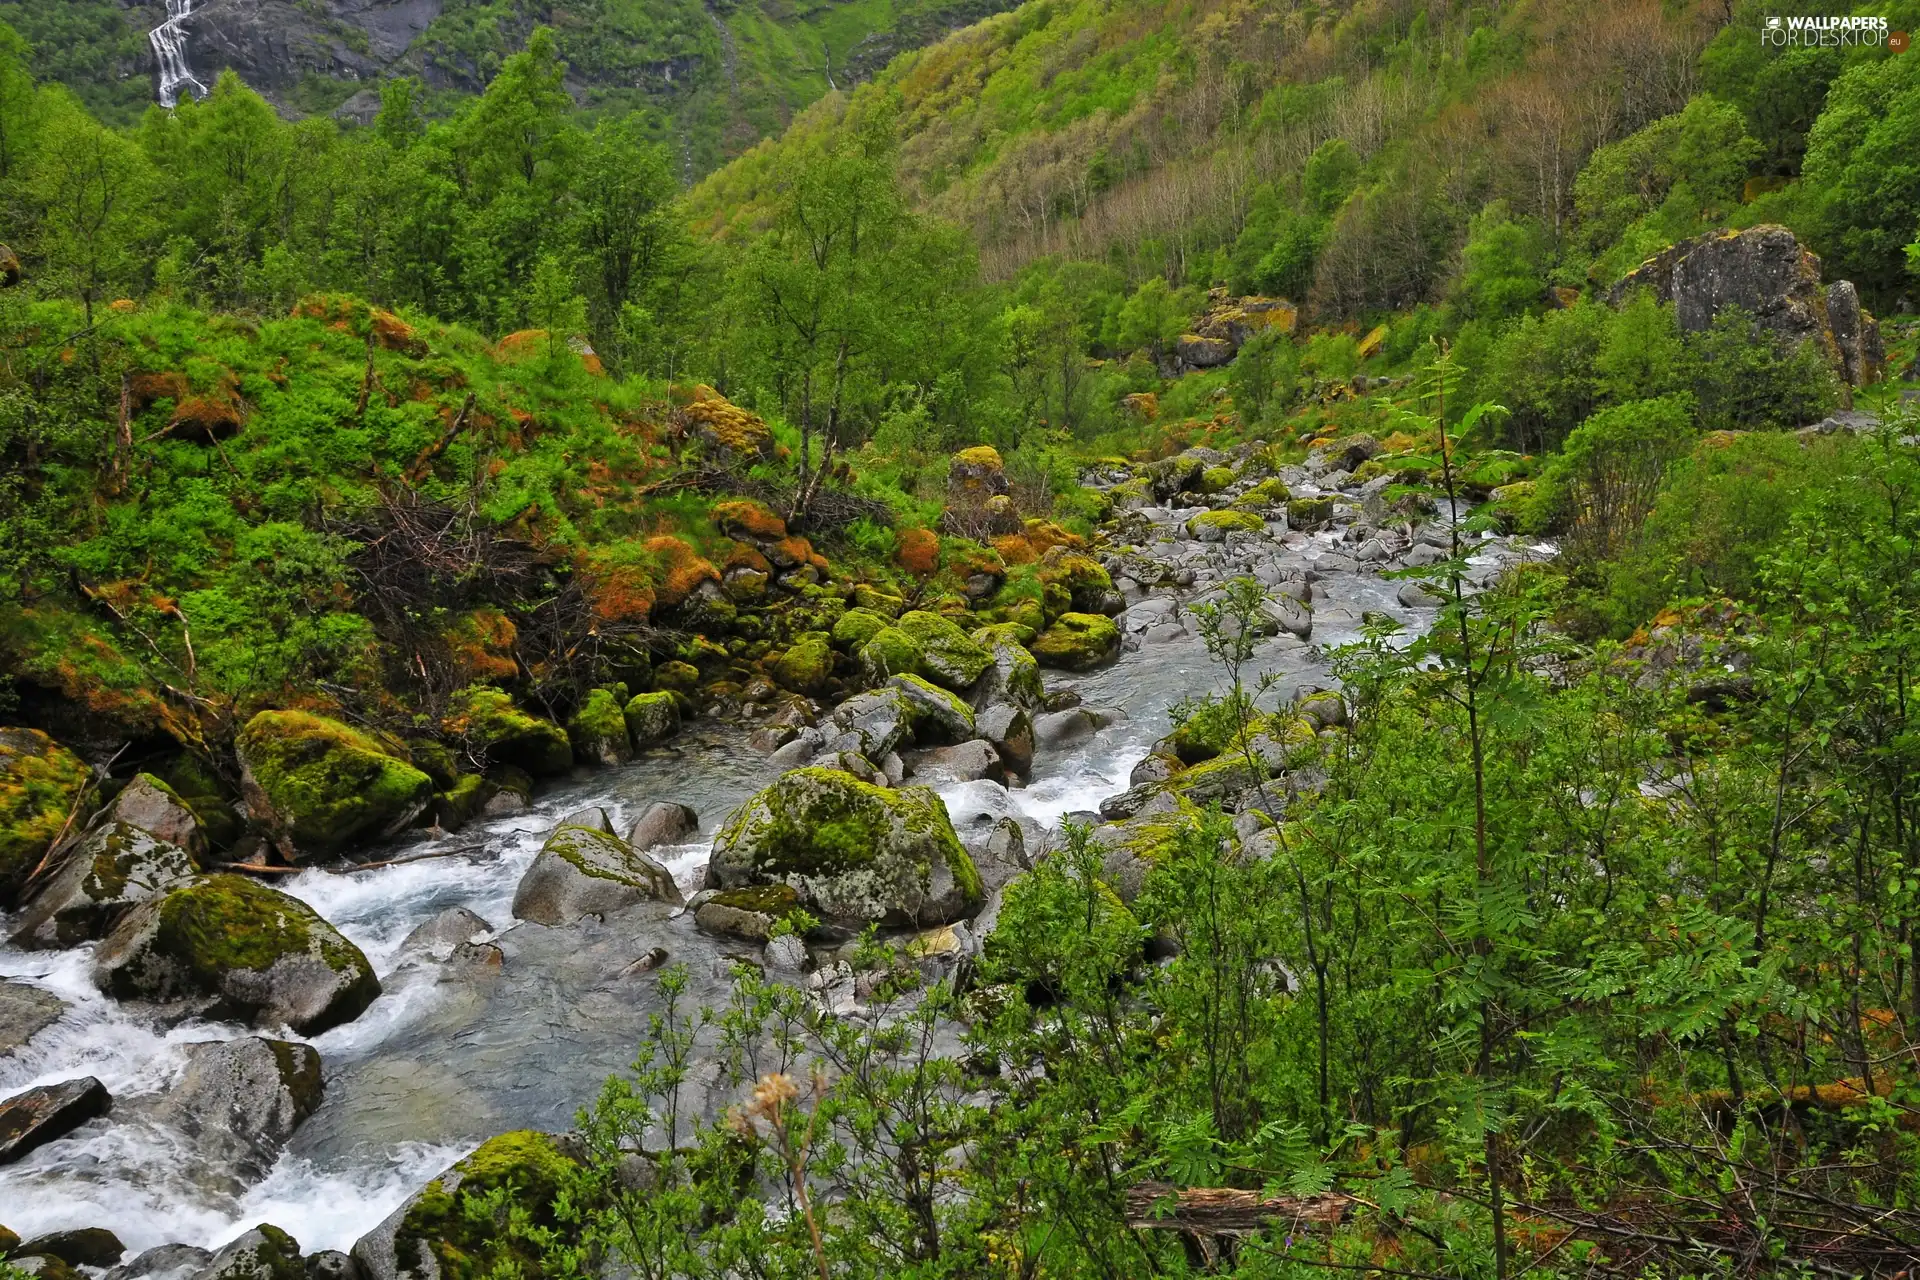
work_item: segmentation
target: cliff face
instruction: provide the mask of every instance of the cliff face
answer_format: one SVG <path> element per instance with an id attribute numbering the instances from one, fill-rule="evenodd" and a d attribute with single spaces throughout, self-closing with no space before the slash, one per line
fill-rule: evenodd
<path id="1" fill-rule="evenodd" d="M 1885 377 L 1885 356 L 1877 322 L 1861 305 L 1852 282 L 1823 283 L 1820 258 L 1800 244 L 1791 229 L 1776 225 L 1762 225 L 1742 231 L 1710 234 L 1675 244 L 1642 265 L 1613 288 L 1610 300 L 1617 304 L 1638 288 L 1649 288 L 1660 301 L 1672 303 L 1682 330 L 1705 330 L 1725 308 L 1737 306 L 1751 314 L 1759 324 L 1789 343 L 1813 342 L 1845 384 L 1858 387 Z"/>

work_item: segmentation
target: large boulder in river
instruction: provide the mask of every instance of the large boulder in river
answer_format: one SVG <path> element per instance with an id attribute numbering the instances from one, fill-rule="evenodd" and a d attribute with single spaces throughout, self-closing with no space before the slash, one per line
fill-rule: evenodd
<path id="1" fill-rule="evenodd" d="M 1884 375 L 1884 359 L 1877 322 L 1860 308 L 1852 284 L 1838 281 L 1830 289 L 1822 285 L 1820 258 L 1800 244 L 1792 231 L 1782 225 L 1764 224 L 1736 232 L 1713 232 L 1678 243 L 1655 255 L 1615 285 L 1608 299 L 1617 306 L 1637 289 L 1647 288 L 1660 302 L 1672 302 L 1679 327 L 1689 331 L 1706 330 L 1727 307 L 1737 306 L 1752 315 L 1758 324 L 1793 347 L 1811 341 L 1842 380 L 1855 385 Z"/>
<path id="2" fill-rule="evenodd" d="M 372 736 L 327 717 L 299 711 L 263 711 L 254 716 L 236 738 L 236 753 L 242 767 L 242 788 L 252 816 L 270 831 L 282 852 L 291 858 L 333 855 L 357 840 L 390 836 L 408 826 L 434 797 L 432 779 Z"/>
<path id="3" fill-rule="evenodd" d="M 1101 615 L 1069 612 L 1062 615 L 1033 642 L 1031 652 L 1040 665 L 1074 671 L 1086 671 L 1112 660 L 1118 655 L 1120 647 L 1120 631 L 1111 619 Z"/>
<path id="4" fill-rule="evenodd" d="M 957 744 L 975 738 L 976 730 L 972 709 L 959 697 L 915 675 L 896 675 L 887 683 L 905 698 L 911 709 L 913 740 L 921 745 Z"/>
<path id="5" fill-rule="evenodd" d="M 258 1160 L 262 1173 L 301 1122 L 320 1104 L 323 1088 L 321 1055 L 307 1044 L 247 1035 L 230 1041 L 203 1043 L 192 1048 L 184 1080 L 161 1102 L 161 1117 L 190 1137 L 205 1143 L 238 1147 L 236 1154 Z"/>
<path id="6" fill-rule="evenodd" d="M 612 833 L 595 825 L 563 824 L 552 833 L 518 885 L 511 909 L 516 918 L 553 926 L 568 924 L 589 915 L 607 915 L 642 901 L 657 900 L 678 904 L 683 898 L 669 870 Z"/>
<path id="7" fill-rule="evenodd" d="M 59 868 L 34 897 L 11 939 L 14 945 L 27 949 L 70 947 L 103 936 L 122 913 L 141 902 L 190 879 L 199 871 L 188 852 L 124 821 L 114 820 L 91 829 L 79 845 L 63 853 Z"/>
<path id="8" fill-rule="evenodd" d="M 627 762 L 633 757 L 634 746 L 620 700 L 612 690 L 596 687 L 589 692 L 567 725 L 567 734 L 575 759 L 611 766 Z"/>
<path id="9" fill-rule="evenodd" d="M 261 1026 L 285 1025 L 302 1035 L 314 1035 L 358 1016 L 380 993 L 380 983 L 365 955 L 301 900 L 236 874 L 201 877 L 136 906 L 102 942 L 94 958 L 93 980 L 102 991 L 117 998 L 180 1003 L 202 1016 L 252 1021 Z"/>
<path id="10" fill-rule="evenodd" d="M 896 626 L 920 647 L 925 675 L 936 684 L 955 692 L 967 691 L 991 664 L 991 658 L 954 622 L 936 613 L 916 609 L 903 614 Z"/>
<path id="11" fill-rule="evenodd" d="M 1041 709 L 1046 698 L 1038 663 L 1033 654 L 1015 634 L 1016 629 L 1005 623 L 976 630 L 972 637 L 991 657 L 993 665 L 974 686 L 973 695 L 976 711 L 998 703 L 1008 703 L 1032 713 Z"/>
<path id="12" fill-rule="evenodd" d="M 836 921 L 915 925 L 945 923 L 978 912 L 984 892 L 975 866 L 954 831 L 944 805 L 933 791 L 920 787 L 889 789 L 871 785 L 837 769 L 803 768 L 790 771 L 750 799 L 725 822 L 716 836 L 708 869 L 708 885 L 725 889 L 781 883 L 794 887 L 814 914 Z"/>
<path id="13" fill-rule="evenodd" d="M 576 1162 L 558 1140 L 533 1130 L 518 1130 L 493 1137 L 427 1185 L 354 1245 L 352 1253 L 367 1280 L 460 1280 L 496 1274 L 516 1274 L 524 1280 L 538 1280 L 545 1275 L 539 1250 L 527 1240 L 527 1232 L 506 1230 L 508 1215 L 522 1218 L 522 1225 L 552 1230 L 561 1226 L 553 1203 L 572 1178 Z M 491 1214 L 470 1211 L 497 1195 Z"/>
<path id="14" fill-rule="evenodd" d="M 91 776 L 85 763 L 37 729 L 0 727 L 0 906 L 4 906 L 18 890 L 66 826 Z"/>
<path id="15" fill-rule="evenodd" d="M 489 686 L 472 686 L 456 697 L 454 712 L 445 725 L 449 732 L 463 738 L 491 763 L 510 765 L 537 777 L 567 773 L 574 761 L 571 741 L 558 724 L 530 715 L 517 707 L 505 691 Z"/>

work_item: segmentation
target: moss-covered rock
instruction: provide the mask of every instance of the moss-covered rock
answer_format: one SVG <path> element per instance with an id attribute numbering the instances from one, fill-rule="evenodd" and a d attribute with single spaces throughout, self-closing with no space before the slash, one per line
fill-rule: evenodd
<path id="1" fill-rule="evenodd" d="M 794 920 L 803 909 L 799 893 L 788 884 L 779 883 L 719 891 L 703 903 L 695 912 L 695 926 L 709 933 L 764 943 L 781 923 Z"/>
<path id="2" fill-rule="evenodd" d="M 888 619 L 897 619 L 905 609 L 905 598 L 868 583 L 858 583 L 852 589 L 851 602 L 855 607 L 869 610 Z"/>
<path id="3" fill-rule="evenodd" d="M 251 1020 L 269 1026 L 283 1023 L 302 1035 L 313 1035 L 356 1017 L 378 996 L 381 987 L 366 956 L 302 901 L 239 875 L 221 874 L 199 878 L 137 905 L 111 932 L 96 951 L 93 978 L 102 991 L 117 998 L 184 1002 L 208 1016 Z"/>
<path id="4" fill-rule="evenodd" d="M 260 1224 L 223 1246 L 206 1266 L 196 1273 L 196 1280 L 307 1280 L 299 1243 L 286 1232 L 270 1224 Z"/>
<path id="5" fill-rule="evenodd" d="M 1109 618 L 1095 614 L 1066 613 L 1036 639 L 1030 651 L 1040 665 L 1074 671 L 1087 671 L 1117 657 L 1120 645 L 1120 630 Z"/>
<path id="6" fill-rule="evenodd" d="M 575 759 L 610 766 L 621 764 L 633 758 L 633 746 L 620 700 L 614 691 L 603 687 L 591 690 L 567 725 L 567 735 Z"/>
<path id="7" fill-rule="evenodd" d="M 922 746 L 965 742 L 977 736 L 971 707 L 956 695 L 935 685 L 919 676 L 903 674 L 892 677 L 888 684 L 904 696 L 910 709 L 912 734 L 916 743 Z"/>
<path id="8" fill-rule="evenodd" d="M 1261 510 L 1284 505 L 1291 500 L 1291 492 L 1287 485 L 1276 476 L 1264 480 L 1234 501 L 1233 507 L 1244 510 Z"/>
<path id="9" fill-rule="evenodd" d="M 526 1228 L 567 1231 L 554 1203 L 572 1180 L 577 1163 L 551 1135 L 520 1129 L 493 1137 L 437 1178 L 355 1245 L 352 1254 L 369 1280 L 478 1280 L 497 1275 L 516 1275 L 522 1280 L 543 1280 L 547 1274 L 542 1250 L 529 1241 Z M 518 1219 L 519 1230 L 508 1230 L 508 1219 Z"/>
<path id="10" fill-rule="evenodd" d="M 858 607 L 847 610 L 835 623 L 832 630 L 832 643 L 849 652 L 856 652 L 881 631 L 890 627 L 890 617 L 868 608 Z"/>
<path id="11" fill-rule="evenodd" d="M 774 666 L 772 673 L 775 683 L 791 691 L 811 696 L 824 692 L 832 675 L 835 656 L 825 633 L 806 633 L 789 648 Z"/>
<path id="12" fill-rule="evenodd" d="M 511 909 L 514 917 L 548 925 L 563 925 L 588 915 L 606 915 L 646 900 L 682 902 L 680 891 L 667 868 L 610 832 L 590 826 L 562 824 L 549 837 L 518 885 Z"/>
<path id="13" fill-rule="evenodd" d="M 897 674 L 917 674 L 925 670 L 925 655 L 920 645 L 901 628 L 888 626 L 876 632 L 859 648 L 858 655 L 864 677 L 870 683 L 881 683 Z"/>
<path id="14" fill-rule="evenodd" d="M 1316 528 L 1331 519 L 1334 511 L 1334 499 L 1330 496 L 1291 499 L 1286 507 L 1289 528 L 1302 530 Z"/>
<path id="15" fill-rule="evenodd" d="M 1151 870 L 1171 857 L 1182 834 L 1198 823 L 1201 814 L 1193 805 L 1183 802 L 1168 804 L 1162 800 L 1162 808 L 1121 822 L 1098 827 L 1094 831 L 1094 840 L 1105 849 L 1101 879 L 1113 888 L 1122 902 L 1130 905 L 1136 901 Z"/>
<path id="16" fill-rule="evenodd" d="M 699 668 L 689 662 L 677 659 L 662 664 L 655 670 L 653 678 L 657 690 L 690 695 L 698 688 L 700 681 Z"/>
<path id="17" fill-rule="evenodd" d="M 1044 589 L 1051 587 L 1064 589 L 1067 608 L 1048 610 L 1054 615 L 1071 610 L 1092 613 L 1109 613 L 1125 606 L 1115 590 L 1107 570 L 1091 557 L 1063 546 L 1056 546 L 1048 550 L 1041 560 L 1038 575 Z"/>
<path id="18" fill-rule="evenodd" d="M 69 821 L 91 775 L 85 763 L 37 729 L 0 727 L 0 905 L 10 900 Z M 86 816 L 81 813 L 74 818 L 76 824 Z"/>
<path id="19" fill-rule="evenodd" d="M 496 789 L 481 775 L 467 774 L 459 776 L 450 787 L 435 794 L 433 802 L 434 823 L 446 831 L 456 831 L 481 815 L 488 800 Z"/>
<path id="20" fill-rule="evenodd" d="M 1204 495 L 1216 494 L 1226 489 L 1232 485 L 1236 477 L 1234 469 L 1229 466 L 1212 466 L 1204 469 L 1194 485 L 1194 491 Z"/>
<path id="21" fill-rule="evenodd" d="M 978 871 L 954 832 L 943 803 L 933 791 L 918 786 L 892 790 L 865 783 L 840 770 L 805 768 L 789 771 L 731 815 L 715 838 L 708 883 L 726 889 L 780 883 L 791 885 L 816 915 L 833 920 L 908 925 L 944 923 L 978 912 L 984 896 Z"/>
<path id="22" fill-rule="evenodd" d="M 623 713 L 628 732 L 635 746 L 643 749 L 664 742 L 678 733 L 681 727 L 681 714 L 677 700 L 672 692 L 652 692 L 635 695 L 627 704 Z"/>
<path id="23" fill-rule="evenodd" d="M 516 707 L 507 692 L 490 686 L 473 686 L 460 695 L 448 729 L 464 738 L 489 761 L 514 765 L 537 777 L 566 773 L 573 765 L 573 751 L 566 732 L 558 725 L 531 715 Z"/>
<path id="24" fill-rule="evenodd" d="M 433 784 L 426 774 L 395 755 L 387 743 L 332 719 L 301 711 L 263 711 L 250 720 L 236 740 L 236 753 L 241 764 L 243 792 L 254 820 L 269 830 L 283 853 L 293 859 L 334 854 L 357 840 L 390 836 L 409 825 L 432 798 Z"/>
<path id="25" fill-rule="evenodd" d="M 1200 513 L 1189 520 L 1186 527 L 1189 534 L 1203 542 L 1221 542 L 1232 532 L 1262 532 L 1266 525 L 1261 517 L 1248 511 L 1233 509 L 1221 509 Z"/>
<path id="26" fill-rule="evenodd" d="M 902 615 L 897 626 L 918 645 L 922 654 L 922 671 L 933 682 L 956 692 L 967 690 L 991 664 L 991 659 L 954 621 L 935 613 L 916 610 Z"/>
<path id="27" fill-rule="evenodd" d="M 193 877 L 199 868 L 187 850 L 157 838 L 153 833 L 116 818 L 91 828 L 77 848 L 66 854 L 58 872 L 35 894 L 12 938 L 14 945 L 29 949 L 69 947 L 103 936 L 125 910 Z"/>
<path id="28" fill-rule="evenodd" d="M 972 636 L 989 654 L 994 664 L 975 688 L 975 705 L 982 708 L 1001 702 L 1012 704 L 1031 713 L 1040 710 L 1044 704 L 1045 693 L 1037 659 L 1019 637 L 1026 629 L 1007 624 L 978 629 Z"/>
<path id="29" fill-rule="evenodd" d="M 151 771 L 194 813 L 209 848 L 229 850 L 244 832 L 245 823 L 234 803 L 238 793 L 200 756 L 184 752 Z M 432 777 L 432 770 L 415 763 Z M 200 851 L 188 848 L 199 857 Z"/>

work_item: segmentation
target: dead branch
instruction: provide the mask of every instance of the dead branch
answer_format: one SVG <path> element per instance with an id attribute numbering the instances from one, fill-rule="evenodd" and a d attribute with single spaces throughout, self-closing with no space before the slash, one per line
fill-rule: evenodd
<path id="1" fill-rule="evenodd" d="M 1145 1182 L 1128 1189 L 1126 1196 L 1126 1221 L 1132 1228 L 1175 1230 L 1201 1235 L 1255 1235 L 1282 1224 L 1334 1227 L 1341 1222 L 1353 1198 L 1333 1191 L 1310 1196 L 1267 1196 L 1257 1192 L 1228 1188 L 1177 1188 L 1168 1183 Z"/>

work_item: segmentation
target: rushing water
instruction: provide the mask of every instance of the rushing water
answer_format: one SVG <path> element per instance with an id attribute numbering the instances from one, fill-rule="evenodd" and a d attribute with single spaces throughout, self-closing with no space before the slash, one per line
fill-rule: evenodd
<path id="1" fill-rule="evenodd" d="M 306 1250 L 348 1247 L 430 1177 L 487 1136 L 512 1127 L 565 1128 L 608 1073 L 627 1066 L 653 1006 L 655 983 L 633 974 L 634 962 L 658 946 L 689 968 L 693 1001 L 723 1000 L 725 959 L 747 948 L 696 932 L 686 916 L 660 904 L 558 929 L 513 922 L 508 909 L 518 881 L 559 816 L 588 804 L 604 806 L 621 830 L 655 800 L 686 802 L 703 820 L 699 842 L 657 852 L 689 889 L 698 885 L 714 828 L 773 773 L 736 730 L 701 725 L 664 751 L 618 769 L 586 773 L 542 796 L 531 811 L 449 837 L 444 847 L 480 846 L 471 853 L 346 874 L 312 870 L 277 883 L 310 904 L 364 950 L 380 974 L 385 992 L 361 1018 L 312 1039 L 326 1063 L 326 1098 L 264 1180 L 247 1186 L 188 1147 L 146 1114 L 182 1072 L 190 1043 L 245 1033 L 238 1026 L 194 1023 L 157 1031 L 100 995 L 88 980 L 91 947 L 51 953 L 0 949 L 0 977 L 23 979 L 60 995 L 70 1006 L 61 1020 L 0 1062 L 0 1097 L 40 1083 L 94 1074 L 115 1094 L 114 1113 L 0 1171 L 0 1220 L 24 1237 L 48 1230 L 106 1224 L 134 1251 L 168 1241 L 214 1246 L 265 1220 L 289 1230 Z M 1192 636 L 1132 650 L 1109 667 L 1080 677 L 1049 675 L 1049 688 L 1075 688 L 1088 703 L 1122 713 L 1094 737 L 1038 755 L 1032 779 L 1018 790 L 972 782 L 942 792 L 959 829 L 1011 814 L 1036 833 L 1126 787 L 1131 767 L 1168 728 L 1171 704 L 1216 686 L 1219 675 Z M 1394 582 L 1363 574 L 1335 572 L 1321 581 L 1312 646 L 1282 636 L 1261 645 L 1254 666 L 1292 681 L 1327 679 L 1320 648 L 1356 638 L 1364 611 L 1383 611 L 1415 626 L 1432 616 L 1400 607 Z M 466 906 L 500 929 L 501 967 L 436 965 L 403 953 L 400 943 L 417 925 L 450 906 Z M 1311 562 L 1329 543 L 1293 534 L 1283 557 Z"/>
<path id="2" fill-rule="evenodd" d="M 209 90 L 194 76 L 187 52 L 187 33 L 185 21 L 193 11 L 193 0 L 166 0 L 167 20 L 151 31 L 149 38 L 157 60 L 159 73 L 157 95 L 160 106 L 171 108 L 175 106 L 182 91 L 190 89 L 203 98 Z"/>

